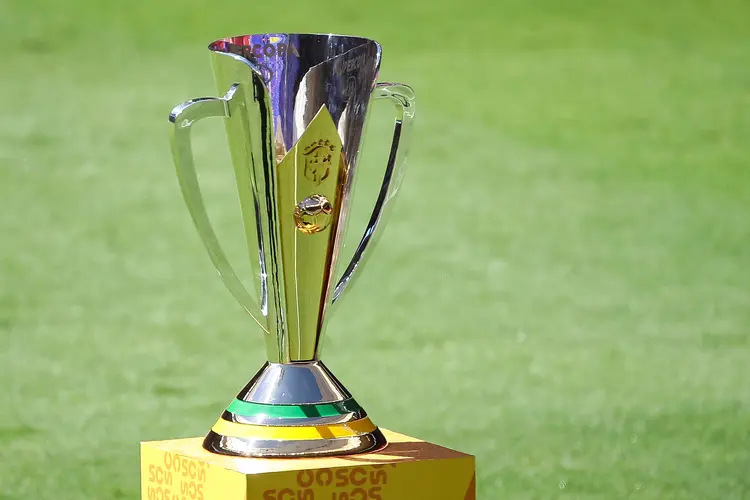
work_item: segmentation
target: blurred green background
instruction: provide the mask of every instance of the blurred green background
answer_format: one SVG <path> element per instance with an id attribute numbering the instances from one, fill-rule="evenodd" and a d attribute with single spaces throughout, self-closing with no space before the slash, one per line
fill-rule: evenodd
<path id="1" fill-rule="evenodd" d="M 118 499 L 138 497 L 138 441 L 202 435 L 264 359 L 260 334 L 222 286 L 192 226 L 174 177 L 167 139 L 167 113 L 186 98 L 215 94 L 206 44 L 226 35 L 270 31 L 340 32 L 374 37 L 385 46 L 381 79 L 409 82 L 418 92 L 418 120 L 406 179 L 384 237 L 360 279 L 333 315 L 323 358 L 380 425 L 477 455 L 479 498 L 665 498 L 736 499 L 750 497 L 750 5 L 747 1 L 557 0 L 310 2 L 9 0 L 0 2 L 0 387 L 0 498 Z M 236 261 L 243 259 L 236 200 L 220 121 L 196 127 L 195 146 L 215 220 Z M 383 107 L 373 111 L 358 188 L 367 201 L 382 169 L 392 117 Z M 351 238 L 366 216 L 366 201 L 358 206 Z"/>

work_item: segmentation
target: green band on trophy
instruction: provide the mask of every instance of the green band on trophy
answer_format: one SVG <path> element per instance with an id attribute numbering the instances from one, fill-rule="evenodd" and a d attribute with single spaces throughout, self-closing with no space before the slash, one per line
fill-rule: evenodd
<path id="1" fill-rule="evenodd" d="M 227 407 L 227 412 L 246 417 L 265 416 L 270 418 L 287 419 L 336 416 L 360 411 L 361 408 L 354 399 L 348 399 L 343 401 L 327 404 L 293 405 L 274 405 L 248 402 L 236 399 Z"/>

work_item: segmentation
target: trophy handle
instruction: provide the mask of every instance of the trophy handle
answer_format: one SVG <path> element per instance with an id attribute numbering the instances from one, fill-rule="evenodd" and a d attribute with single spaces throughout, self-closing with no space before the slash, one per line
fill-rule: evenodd
<path id="1" fill-rule="evenodd" d="M 376 231 L 377 227 L 385 219 L 393 203 L 388 203 L 395 195 L 401 183 L 407 154 L 411 128 L 415 111 L 415 92 L 408 86 L 403 84 L 382 82 L 376 84 L 372 96 L 373 100 L 385 99 L 389 100 L 395 104 L 396 114 L 395 125 L 392 142 L 382 185 L 372 213 L 366 228 L 350 262 L 336 286 L 333 293 L 332 302 L 336 301 L 358 273 L 354 273 L 370 252 L 368 251 L 379 238 L 382 231 Z"/>
<path id="2" fill-rule="evenodd" d="M 220 117 L 229 118 L 232 100 L 237 93 L 239 85 L 234 83 L 223 98 L 209 97 L 193 99 L 176 106 L 170 113 L 170 143 L 178 179 L 184 199 L 196 227 L 207 249 L 211 259 L 225 284 L 235 298 L 246 311 L 267 334 L 268 330 L 258 318 L 263 316 L 257 303 L 236 275 L 218 241 L 205 208 L 194 164 L 190 135 L 191 127 L 196 121 L 210 117 Z"/>

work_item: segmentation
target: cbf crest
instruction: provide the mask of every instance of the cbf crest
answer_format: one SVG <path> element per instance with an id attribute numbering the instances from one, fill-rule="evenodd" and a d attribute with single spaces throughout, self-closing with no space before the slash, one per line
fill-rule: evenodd
<path id="1" fill-rule="evenodd" d="M 305 160 L 304 177 L 318 185 L 329 176 L 332 159 L 332 155 L 336 148 L 328 139 L 320 139 L 310 144 L 303 151 L 303 155 Z"/>

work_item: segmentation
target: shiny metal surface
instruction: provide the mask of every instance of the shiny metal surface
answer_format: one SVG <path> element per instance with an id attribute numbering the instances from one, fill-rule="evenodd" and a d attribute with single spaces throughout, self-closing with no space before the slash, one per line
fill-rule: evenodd
<path id="1" fill-rule="evenodd" d="M 396 117 L 393 137 L 383 182 L 373 211 L 362 238 L 351 260 L 335 288 L 332 297 L 332 302 L 336 301 L 356 275 L 355 270 L 364 263 L 365 259 L 382 233 L 382 231 L 376 231 L 378 225 L 384 222 L 393 206 L 392 200 L 401 184 L 406 157 L 408 144 L 410 139 L 411 123 L 414 117 L 415 107 L 415 96 L 413 90 L 409 87 L 401 84 L 377 83 L 373 95 L 373 99 L 388 99 L 395 105 Z"/>
<path id="2" fill-rule="evenodd" d="M 334 438 L 311 442 L 304 440 L 262 440 L 221 436 L 211 430 L 202 443 L 207 450 L 217 453 L 238 456 L 271 458 L 312 457 L 346 455 L 376 451 L 386 446 L 387 442 L 381 431 L 377 429 L 370 433 L 359 436 L 343 438 Z"/>
<path id="3" fill-rule="evenodd" d="M 341 402 L 352 396 L 318 360 L 328 312 L 333 304 L 353 280 L 382 230 L 383 222 L 400 183 L 415 106 L 413 90 L 402 84 L 376 83 L 382 51 L 379 43 L 365 38 L 315 34 L 258 34 L 223 39 L 209 44 L 216 82 L 222 97 L 194 99 L 175 107 L 170 115 L 172 151 L 182 192 L 192 217 L 213 262 L 231 293 L 264 331 L 269 362 L 238 396 L 243 401 L 279 405 L 300 405 Z M 238 191 L 245 236 L 254 275 L 252 290 L 248 291 L 232 269 L 211 226 L 200 191 L 190 145 L 191 124 L 206 117 L 223 117 Z M 349 212 L 364 124 L 370 100 L 386 99 L 396 107 L 394 134 L 380 192 L 364 234 L 341 278 L 334 275 Z M 293 455 L 323 449 L 360 450 L 370 446 L 362 443 L 285 445 L 243 441 L 236 436 L 224 436 L 208 441 L 217 450 L 256 456 L 255 445 L 271 455 L 288 449 Z M 336 425 L 354 417 L 336 416 L 311 416 L 308 422 L 278 422 L 255 417 L 237 423 L 295 427 Z M 364 411 L 353 416 L 365 420 Z"/>
<path id="4" fill-rule="evenodd" d="M 292 405 L 332 403 L 352 398 L 350 394 L 325 366 L 322 362 L 310 362 L 289 364 L 267 363 L 237 396 L 237 399 L 250 402 L 269 404 Z"/>
<path id="5" fill-rule="evenodd" d="M 276 170 L 278 201 L 278 224 L 283 273 L 279 278 L 285 291 L 282 307 L 283 313 L 283 334 L 279 334 L 277 346 L 284 360 L 303 361 L 317 359 L 324 322 L 324 316 L 330 300 L 341 234 L 344 191 L 350 172 L 342 152 L 342 144 L 331 116 L 324 104 L 293 146 L 279 163 Z M 320 214 L 316 219 L 308 218 L 307 223 L 318 223 L 317 229 L 300 231 L 300 211 L 309 214 L 315 210 L 316 199 L 322 211 L 327 204 L 327 214 Z"/>
<path id="6" fill-rule="evenodd" d="M 405 157 L 409 126 L 414 114 L 414 92 L 402 84 L 375 84 L 382 49 L 376 42 L 362 38 L 332 35 L 294 34 L 266 34 L 228 38 L 210 44 L 217 86 L 227 94 L 222 98 L 204 98 L 186 102 L 172 110 L 172 146 L 181 187 L 192 216 L 213 261 L 231 292 L 265 331 L 269 361 L 287 362 L 317 359 L 327 309 L 351 281 L 378 233 L 377 229 L 398 186 Z M 224 116 L 230 152 L 234 166 L 247 243 L 256 276 L 253 294 L 246 291 L 226 258 L 207 217 L 190 152 L 189 131 L 194 121 L 211 116 Z M 355 256 L 334 288 L 332 275 L 346 222 L 366 111 L 371 99 L 387 99 L 397 106 L 394 137 L 380 195 Z M 314 196 L 324 196 L 331 206 L 326 227 L 309 233 L 284 230 L 292 220 L 296 230 L 305 214 L 300 214 L 299 205 Z M 316 256 L 307 258 L 307 247 L 315 249 Z"/>

